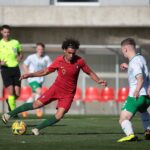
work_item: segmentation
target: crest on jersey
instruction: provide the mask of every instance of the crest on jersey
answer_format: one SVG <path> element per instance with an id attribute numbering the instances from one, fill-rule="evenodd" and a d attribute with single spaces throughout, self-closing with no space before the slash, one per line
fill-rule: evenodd
<path id="1" fill-rule="evenodd" d="M 76 65 L 76 69 L 80 68 L 79 67 L 79 65 Z"/>
<path id="2" fill-rule="evenodd" d="M 64 67 L 61 67 L 62 71 L 62 74 L 65 75 L 66 73 L 66 71 Z"/>
<path id="3" fill-rule="evenodd" d="M 13 50 L 16 55 L 17 53 L 17 48 L 14 48 L 13 46 L 12 50 Z"/>

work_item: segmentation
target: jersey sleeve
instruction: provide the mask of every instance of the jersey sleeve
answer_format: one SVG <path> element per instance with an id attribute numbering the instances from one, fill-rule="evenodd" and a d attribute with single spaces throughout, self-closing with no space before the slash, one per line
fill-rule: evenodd
<path id="1" fill-rule="evenodd" d="M 32 57 L 28 56 L 23 63 L 27 66 L 29 66 L 31 62 L 31 59 L 30 58 Z"/>
<path id="2" fill-rule="evenodd" d="M 46 61 L 47 59 L 47 64 L 46 65 L 47 67 L 51 65 L 52 63 L 52 61 L 48 55 L 47 57 Z"/>
<path id="3" fill-rule="evenodd" d="M 141 64 L 136 62 L 137 63 L 132 64 L 133 72 L 134 77 L 135 77 L 139 75 L 143 76 L 141 75 L 143 75 L 142 71 L 142 67 Z"/>
<path id="4" fill-rule="evenodd" d="M 17 42 L 17 49 L 19 53 L 22 52 L 22 47 L 20 43 L 19 42 L 18 40 Z"/>
<path id="5" fill-rule="evenodd" d="M 58 69 L 58 66 L 59 62 L 57 58 L 52 62 L 52 64 L 47 67 L 50 72 L 52 72 Z"/>
<path id="6" fill-rule="evenodd" d="M 2 54 L 0 50 L 0 61 L 2 61 Z"/>
<path id="7" fill-rule="evenodd" d="M 82 59 L 81 58 L 80 65 L 80 66 L 84 73 L 85 72 L 87 74 L 88 74 L 92 71 L 91 70 L 84 60 Z"/>

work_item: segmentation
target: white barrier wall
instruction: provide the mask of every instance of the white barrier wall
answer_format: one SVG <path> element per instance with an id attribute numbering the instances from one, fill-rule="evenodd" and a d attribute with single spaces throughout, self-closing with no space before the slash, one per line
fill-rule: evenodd
<path id="1" fill-rule="evenodd" d="M 0 25 L 5 24 L 9 24 L 13 26 L 20 27 L 20 26 L 25 27 L 37 27 L 41 26 L 46 27 L 130 27 L 149 27 L 150 25 L 150 11 L 149 7 L 144 7 L 140 6 L 134 7 L 91 7 L 90 6 L 86 7 L 82 7 L 78 6 L 74 7 L 72 6 L 68 7 L 64 7 L 60 6 L 59 7 L 53 6 L 39 6 L 35 7 L 31 6 L 30 7 L 24 6 L 16 7 L 18 6 L 14 6 L 12 7 L 0 7 Z"/>

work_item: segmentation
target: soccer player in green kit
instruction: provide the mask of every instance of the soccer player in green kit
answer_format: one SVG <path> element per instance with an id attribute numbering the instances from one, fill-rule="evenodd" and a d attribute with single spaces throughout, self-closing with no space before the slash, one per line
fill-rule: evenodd
<path id="1" fill-rule="evenodd" d="M 5 89 L 6 87 L 8 91 L 8 96 L 7 100 L 9 107 L 10 112 L 16 108 L 16 101 L 15 101 L 19 96 L 21 83 L 19 79 L 20 78 L 20 74 L 19 63 L 22 58 L 22 51 L 20 43 L 17 40 L 10 38 L 11 29 L 10 26 L 6 25 L 3 25 L 1 28 L 1 32 L 2 38 L 0 41 L 0 58 L 1 72 L 2 78 L 4 85 Z"/>
<path id="2" fill-rule="evenodd" d="M 46 75 L 55 72 L 56 70 L 58 74 L 55 81 L 49 89 L 38 98 L 35 102 L 31 103 L 27 103 L 20 106 L 13 111 L 6 113 L 2 115 L 2 122 L 7 123 L 9 119 L 15 115 L 24 111 L 36 109 L 48 104 L 52 102 L 53 101 L 57 100 L 57 110 L 55 114 L 48 119 L 42 122 L 33 129 L 32 128 L 32 133 L 35 135 L 39 135 L 40 133 L 39 131 L 44 128 L 48 126 L 50 126 L 56 123 L 62 119 L 63 117 L 69 110 L 73 101 L 74 96 L 76 91 L 77 82 L 80 70 L 82 70 L 92 79 L 98 84 L 104 86 L 108 85 L 106 81 L 99 78 L 88 66 L 85 62 L 83 58 L 77 55 L 76 54 L 77 49 L 79 49 L 79 45 L 80 45 L 78 41 L 73 39 L 67 39 L 63 42 L 62 47 L 64 54 L 59 56 L 54 60 L 50 66 L 40 71 L 33 73 L 25 74 L 21 76 L 21 79 L 25 79 L 31 77 L 38 77 Z"/>
<path id="3" fill-rule="evenodd" d="M 149 74 L 147 66 L 145 59 L 142 55 L 137 54 L 136 49 L 136 44 L 133 38 L 127 38 L 121 42 L 121 49 L 124 56 L 125 57 L 129 60 L 129 64 L 123 63 L 120 65 L 121 69 L 125 70 L 126 68 L 128 71 L 128 78 L 130 90 L 129 91 L 129 95 L 126 100 L 122 108 L 122 110 L 120 116 L 119 122 L 126 136 L 118 140 L 118 142 L 136 141 L 138 138 L 134 133 L 131 121 L 134 116 L 138 110 L 141 114 L 141 116 L 143 123 L 145 131 L 145 138 L 148 139 L 150 138 L 150 116 L 147 110 L 150 104 L 149 91 L 149 82 L 150 84 Z"/>

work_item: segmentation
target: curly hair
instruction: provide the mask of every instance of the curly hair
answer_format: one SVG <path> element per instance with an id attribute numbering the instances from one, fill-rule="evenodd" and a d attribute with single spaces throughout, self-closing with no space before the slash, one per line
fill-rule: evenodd
<path id="1" fill-rule="evenodd" d="M 80 44 L 79 41 L 72 38 L 68 38 L 64 40 L 62 44 L 62 48 L 63 50 L 69 48 L 69 47 L 75 49 L 75 50 L 79 49 Z"/>

